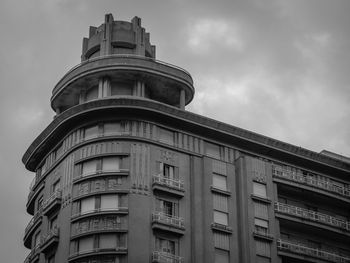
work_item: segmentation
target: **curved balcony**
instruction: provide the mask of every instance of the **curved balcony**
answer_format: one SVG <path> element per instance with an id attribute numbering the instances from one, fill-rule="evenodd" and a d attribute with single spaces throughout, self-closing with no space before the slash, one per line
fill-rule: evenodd
<path id="1" fill-rule="evenodd" d="M 185 230 L 183 218 L 165 214 L 165 213 L 160 212 L 156 212 L 152 214 L 152 228 L 155 229 L 164 230 L 183 235 Z"/>
<path id="2" fill-rule="evenodd" d="M 127 249 L 128 248 L 120 246 L 122 247 L 110 248 L 97 248 L 89 250 L 76 252 L 76 253 L 71 254 L 68 259 L 68 262 L 72 262 L 79 259 L 87 257 L 98 256 L 100 257 L 104 255 L 114 255 L 127 254 Z"/>
<path id="3" fill-rule="evenodd" d="M 158 190 L 173 194 L 181 197 L 184 196 L 184 184 L 182 180 L 178 180 L 165 177 L 160 174 L 156 174 L 158 175 L 154 175 L 152 179 L 153 183 L 152 188 L 153 186 L 153 190 Z"/>
<path id="4" fill-rule="evenodd" d="M 318 226 L 323 227 L 323 225 L 330 226 L 330 227 L 350 232 L 350 222 L 341 219 L 325 214 L 306 209 L 277 202 L 275 204 L 275 212 L 297 218 L 302 220 L 303 224 L 305 219 L 311 222 L 314 222 L 318 224 Z"/>
<path id="5" fill-rule="evenodd" d="M 330 196 L 337 198 L 341 197 L 340 198 L 350 203 L 350 188 L 342 187 L 336 184 L 331 181 L 327 181 L 313 178 L 313 177 L 308 175 L 304 176 L 303 174 L 295 172 L 295 171 L 288 170 L 280 166 L 274 165 L 273 164 L 272 173 L 276 180 L 282 179 L 281 183 L 282 182 L 286 182 L 291 184 L 295 184 L 306 187 L 309 190 L 314 191 Z"/>
<path id="6" fill-rule="evenodd" d="M 277 241 L 277 247 L 279 251 L 279 255 L 291 257 L 296 257 L 304 259 L 313 258 L 320 259 L 328 262 L 345 263 L 350 262 L 350 257 L 345 256 L 325 250 L 309 247 L 303 244 L 286 241 L 280 239 L 278 240 Z"/>
<path id="7" fill-rule="evenodd" d="M 60 207 L 62 198 L 62 191 L 59 189 L 58 189 L 46 200 L 43 202 L 42 207 L 43 211 L 43 215 L 47 215 L 56 209 Z"/>
<path id="8" fill-rule="evenodd" d="M 39 186 L 34 188 L 35 184 L 37 184 L 39 179 L 36 177 L 35 177 L 32 182 L 30 189 L 30 190 L 27 201 L 26 208 L 28 213 L 32 215 L 34 215 L 34 211 L 35 203 L 36 198 L 41 191 L 44 187 L 45 186 L 45 182 L 42 182 Z"/>
<path id="9" fill-rule="evenodd" d="M 121 232 L 127 232 L 127 225 L 126 221 L 120 221 L 119 223 L 115 224 L 97 224 L 99 225 L 93 224 L 89 224 L 85 226 L 87 227 L 78 227 L 72 230 L 72 232 L 71 239 L 75 239 L 86 235 L 91 235 L 96 233 L 100 233 Z"/>
<path id="10" fill-rule="evenodd" d="M 159 263 L 183 263 L 184 261 L 184 259 L 182 257 L 168 253 L 157 251 L 153 251 L 152 256 L 152 262 Z"/>
<path id="11" fill-rule="evenodd" d="M 31 246 L 32 236 L 34 232 L 35 229 L 41 224 L 42 220 L 42 208 L 41 206 L 30 221 L 25 229 L 24 242 L 25 247 L 29 248 L 30 250 Z"/>
<path id="12" fill-rule="evenodd" d="M 124 176 L 128 176 L 129 174 L 129 169 L 124 169 L 122 168 L 118 170 L 98 170 L 94 172 L 83 174 L 79 175 L 72 179 L 74 184 L 82 181 L 97 177 L 109 176 L 113 175 Z"/>
<path id="13" fill-rule="evenodd" d="M 35 261 L 39 259 L 40 253 L 41 251 L 40 246 L 40 244 L 41 246 L 40 241 L 31 251 L 28 255 L 24 261 L 24 263 L 30 263 Z"/>
<path id="14" fill-rule="evenodd" d="M 83 212 L 79 212 L 73 215 L 72 216 L 71 220 L 74 221 L 84 218 L 96 215 L 100 215 L 117 214 L 127 214 L 128 212 L 128 208 L 126 207 L 120 207 L 116 208 L 113 208 L 109 209 L 101 208 L 91 209 L 93 210 Z"/>
<path id="15" fill-rule="evenodd" d="M 44 254 L 45 253 L 48 251 L 52 251 L 53 248 L 58 245 L 59 239 L 59 229 L 60 228 L 56 227 L 51 230 L 44 236 L 43 235 L 40 242 L 41 244 L 41 250 Z"/>
<path id="16" fill-rule="evenodd" d="M 188 104 L 193 98 L 194 92 L 193 81 L 189 73 L 183 69 L 173 65 L 142 56 L 132 55 L 124 54 L 126 55 L 110 55 L 97 57 L 83 62 L 69 70 L 56 85 L 53 90 L 51 101 L 53 110 L 58 106 L 59 100 L 59 96 L 63 91 L 74 94 L 78 94 L 78 90 L 76 90 L 73 83 L 84 77 L 88 76 L 92 78 L 96 77 L 96 81 L 101 75 L 105 76 L 107 72 L 122 72 L 126 73 L 128 79 L 141 75 L 147 78 L 151 82 L 149 86 L 153 89 L 156 89 L 156 83 L 163 81 L 165 85 L 159 88 L 164 88 L 168 86 L 168 89 L 173 89 L 174 85 L 185 90 L 186 104 Z M 170 85 L 166 85 L 166 83 L 170 83 Z"/>

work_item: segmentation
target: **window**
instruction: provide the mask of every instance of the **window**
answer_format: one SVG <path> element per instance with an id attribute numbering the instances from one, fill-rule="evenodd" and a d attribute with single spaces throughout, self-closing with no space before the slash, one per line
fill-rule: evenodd
<path id="1" fill-rule="evenodd" d="M 258 234 L 267 235 L 268 233 L 268 221 L 266 220 L 261 219 L 257 218 L 255 218 L 255 230 Z"/>
<path id="2" fill-rule="evenodd" d="M 156 199 L 156 208 L 157 212 L 160 212 L 165 214 L 169 216 L 177 216 L 178 214 L 178 204 L 174 202 L 168 201 L 169 200 Z"/>
<path id="3" fill-rule="evenodd" d="M 95 197 L 89 197 L 81 200 L 80 205 L 80 213 L 82 214 L 91 212 L 95 210 Z"/>
<path id="4" fill-rule="evenodd" d="M 88 237 L 79 239 L 78 244 L 78 251 L 81 252 L 85 252 L 92 251 L 94 247 L 94 237 L 92 236 Z"/>
<path id="5" fill-rule="evenodd" d="M 175 255 L 175 241 L 170 240 L 161 238 L 156 238 L 156 247 L 158 251 L 169 254 Z"/>
<path id="6" fill-rule="evenodd" d="M 82 163 L 82 175 L 83 177 L 86 176 L 96 173 L 97 169 L 97 159 L 91 159 L 93 160 L 86 161 Z"/>
<path id="7" fill-rule="evenodd" d="M 266 185 L 261 183 L 255 182 L 253 182 L 253 193 L 254 195 L 262 197 L 267 198 L 267 194 Z"/>
<path id="8" fill-rule="evenodd" d="M 226 176 L 219 175 L 217 174 L 213 174 L 213 187 L 216 188 L 226 191 L 227 191 L 227 180 Z"/>
<path id="9" fill-rule="evenodd" d="M 265 203 L 256 201 L 254 203 L 254 213 L 255 217 L 256 217 L 264 219 L 268 219 L 268 207 Z"/>
<path id="10" fill-rule="evenodd" d="M 86 101 L 91 101 L 89 100 L 97 99 L 98 97 L 98 86 L 97 85 L 90 88 L 87 90 L 85 98 L 86 98 Z"/>
<path id="11" fill-rule="evenodd" d="M 124 82 L 112 82 L 111 89 L 111 96 L 120 95 L 132 95 L 133 90 L 132 83 Z"/>
<path id="12" fill-rule="evenodd" d="M 228 224 L 228 215 L 227 213 L 215 210 L 214 211 L 214 221 L 215 223 L 227 226 Z"/>
<path id="13" fill-rule="evenodd" d="M 218 145 L 207 142 L 206 141 L 205 151 L 206 155 L 207 155 L 214 158 L 220 159 L 220 146 Z"/>
<path id="14" fill-rule="evenodd" d="M 115 156 L 111 156 L 113 157 L 104 157 L 102 160 L 102 169 L 104 172 L 119 171 L 120 162 L 120 158 Z"/>
<path id="15" fill-rule="evenodd" d="M 120 134 L 120 123 L 116 123 L 118 122 L 114 123 L 105 123 L 104 126 L 104 135 Z"/>
<path id="16" fill-rule="evenodd" d="M 119 207 L 118 204 L 118 195 L 114 194 L 115 195 L 102 195 L 101 198 L 101 210 L 110 210 L 117 209 Z"/>
<path id="17" fill-rule="evenodd" d="M 270 243 L 265 241 L 256 240 L 255 242 L 256 244 L 256 254 L 267 257 L 270 257 L 271 252 L 270 251 Z"/>
<path id="18" fill-rule="evenodd" d="M 116 234 L 102 234 L 104 235 L 100 235 L 99 240 L 99 248 L 108 249 L 112 248 L 116 248 L 117 246 L 117 238 Z"/>
<path id="19" fill-rule="evenodd" d="M 166 129 L 160 128 L 159 129 L 159 141 L 167 144 L 174 145 L 174 132 L 171 131 Z"/>
<path id="20" fill-rule="evenodd" d="M 99 133 L 99 129 L 97 125 L 96 126 L 92 126 L 92 127 L 85 128 L 84 135 L 84 139 L 86 140 L 98 137 Z"/>
<path id="21" fill-rule="evenodd" d="M 215 263 L 229 263 L 229 251 L 227 251 L 219 249 L 215 249 Z"/>
<path id="22" fill-rule="evenodd" d="M 168 164 L 162 163 L 160 163 L 160 175 L 161 175 L 166 178 L 171 179 L 178 179 L 178 175 L 177 174 L 174 166 Z"/>

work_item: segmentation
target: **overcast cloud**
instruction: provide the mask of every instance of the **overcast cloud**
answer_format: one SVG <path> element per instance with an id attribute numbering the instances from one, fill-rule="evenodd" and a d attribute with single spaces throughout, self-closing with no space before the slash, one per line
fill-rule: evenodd
<path id="1" fill-rule="evenodd" d="M 68 69 L 79 63 L 82 38 L 88 35 L 89 25 L 97 26 L 104 22 L 104 13 L 112 13 L 115 19 L 130 21 L 134 15 L 142 18 L 142 24 L 151 35 L 151 42 L 157 46 L 157 58 L 185 68 L 191 73 L 195 83 L 196 95 L 188 110 L 243 128 L 318 152 L 324 149 L 350 156 L 350 94 L 349 90 L 350 76 L 350 0 L 240 0 L 215 1 L 175 0 L 124 1 L 40 0 L 27 1 L 2 0 L 0 4 L 0 28 L 1 32 L 0 65 L 0 117 L 1 121 L 0 138 L 0 164 L 2 169 L 0 180 L 0 248 L 1 262 L 22 262 L 29 252 L 22 244 L 24 229 L 31 217 L 25 211 L 29 185 L 34 175 L 25 170 L 20 160 L 25 150 L 33 140 L 50 122 L 54 115 L 49 105 L 52 88 Z"/>

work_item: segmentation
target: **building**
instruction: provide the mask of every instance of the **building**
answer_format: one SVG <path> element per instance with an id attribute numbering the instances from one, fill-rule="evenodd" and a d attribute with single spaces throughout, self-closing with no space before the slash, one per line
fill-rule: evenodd
<path id="1" fill-rule="evenodd" d="M 201 262 L 209 263 L 250 262 L 294 263 L 301 262 L 350 262 L 350 162 L 348 158 L 329 152 L 317 153 L 186 111 L 185 107 L 194 97 L 193 81 L 189 73 L 181 68 L 155 60 L 155 48 L 150 42 L 150 36 L 141 25 L 141 18 L 135 17 L 129 22 L 115 21 L 109 13 L 100 27 L 90 27 L 89 37 L 83 40 L 81 63 L 66 73 L 53 89 L 51 105 L 56 114 L 54 120 L 34 141 L 23 156 L 25 167 L 36 174 L 30 189 L 26 209 L 33 217 L 25 229 L 24 246 L 31 250 L 24 263 L 112 263 L 164 262 L 168 263 Z"/>

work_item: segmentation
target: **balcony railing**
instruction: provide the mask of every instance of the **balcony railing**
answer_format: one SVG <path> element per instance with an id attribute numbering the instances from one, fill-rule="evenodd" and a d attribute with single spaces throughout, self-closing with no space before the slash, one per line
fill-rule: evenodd
<path id="1" fill-rule="evenodd" d="M 183 263 L 184 261 L 182 257 L 168 253 L 164 252 L 154 251 L 152 254 L 152 262 L 161 263 Z"/>
<path id="2" fill-rule="evenodd" d="M 36 245 L 27 256 L 25 260 L 24 259 L 24 263 L 30 263 L 35 256 L 39 253 L 40 253 L 40 248 L 41 244 L 39 241 L 37 245 L 36 243 Z"/>
<path id="3" fill-rule="evenodd" d="M 277 248 L 281 251 L 287 251 L 292 253 L 304 255 L 329 261 L 330 262 L 335 262 L 346 263 L 350 262 L 350 257 L 347 257 L 336 253 L 323 250 L 315 248 L 312 248 L 300 243 L 293 243 L 288 241 L 280 240 L 281 239 L 277 240 Z"/>
<path id="4" fill-rule="evenodd" d="M 69 256 L 70 261 L 71 260 L 76 257 L 88 254 L 92 254 L 109 253 L 118 254 L 120 253 L 125 254 L 127 251 L 127 246 L 117 245 L 117 247 L 111 248 L 96 248 L 88 250 L 80 251 L 73 253 Z"/>
<path id="5" fill-rule="evenodd" d="M 343 187 L 329 181 L 324 180 L 316 179 L 312 176 L 308 175 L 304 175 L 300 173 L 294 171 L 288 170 L 280 166 L 274 165 L 272 169 L 272 172 L 274 176 L 296 182 L 301 184 L 305 184 L 312 187 L 328 191 L 345 197 L 350 198 L 350 189 L 346 187 Z"/>
<path id="6" fill-rule="evenodd" d="M 42 209 L 45 210 L 53 203 L 56 201 L 60 201 L 62 197 L 62 191 L 59 189 L 55 191 L 49 198 L 44 201 L 42 205 Z"/>
<path id="7" fill-rule="evenodd" d="M 75 213 L 77 214 L 72 215 L 72 218 L 75 218 L 80 216 L 92 214 L 97 213 L 110 212 L 114 212 L 119 213 L 117 212 L 122 212 L 124 213 L 128 211 L 128 208 L 126 207 L 118 207 L 116 208 L 98 208 L 87 211 L 81 212 Z"/>
<path id="8" fill-rule="evenodd" d="M 183 181 L 182 181 L 178 179 L 173 179 L 162 176 L 164 175 L 159 174 L 153 176 L 153 183 L 156 184 L 164 186 L 180 191 L 184 191 L 184 185 Z"/>
<path id="9" fill-rule="evenodd" d="M 330 225 L 330 226 L 350 231 L 350 222 L 331 216 L 310 210 L 277 202 L 275 204 L 275 211 L 277 212 L 286 214 L 294 216 L 301 218 L 308 219 L 308 220 L 324 224 Z"/>
<path id="10" fill-rule="evenodd" d="M 86 173 L 79 175 L 78 176 L 73 178 L 73 182 L 82 178 L 89 178 L 95 176 L 103 175 L 107 174 L 116 173 L 123 175 L 124 173 L 128 173 L 129 171 L 129 169 L 121 168 L 120 169 L 110 170 L 98 170 L 91 172 Z"/>
<path id="11" fill-rule="evenodd" d="M 158 223 L 164 224 L 170 226 L 182 229 L 184 229 L 184 222 L 183 218 L 165 214 L 166 213 L 160 212 L 156 212 L 152 214 L 152 221 Z"/>
<path id="12" fill-rule="evenodd" d="M 74 237 L 86 234 L 97 232 L 119 231 L 127 231 L 127 226 L 126 222 L 121 222 L 121 223 L 106 225 L 98 224 L 97 226 L 93 224 L 90 224 L 86 227 L 88 228 L 80 228 L 80 227 L 73 230 L 72 235 Z"/>

